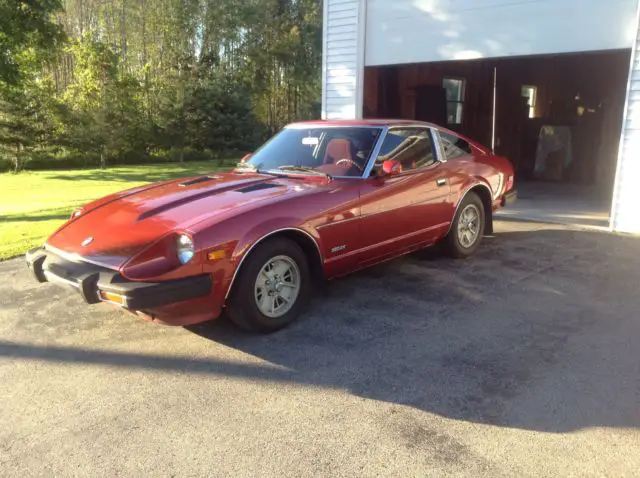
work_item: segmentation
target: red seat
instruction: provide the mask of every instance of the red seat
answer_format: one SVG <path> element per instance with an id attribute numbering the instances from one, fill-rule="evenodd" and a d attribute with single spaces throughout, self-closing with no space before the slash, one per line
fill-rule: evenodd
<path id="1" fill-rule="evenodd" d="M 350 140 L 342 138 L 334 138 L 328 143 L 325 154 L 324 163 L 327 164 L 333 164 L 342 159 L 346 159 L 355 160 L 357 154 L 353 145 Z"/>

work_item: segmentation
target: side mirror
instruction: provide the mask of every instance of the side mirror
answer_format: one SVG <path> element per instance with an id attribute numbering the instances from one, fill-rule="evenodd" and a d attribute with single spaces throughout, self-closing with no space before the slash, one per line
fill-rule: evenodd
<path id="1" fill-rule="evenodd" d="M 387 160 L 383 162 L 382 169 L 383 176 L 394 176 L 399 174 L 402 170 L 401 165 L 398 161 L 394 160 Z"/>
<path id="2" fill-rule="evenodd" d="M 253 155 L 253 153 L 248 153 L 239 161 L 242 163 L 244 163 L 250 160 Z"/>

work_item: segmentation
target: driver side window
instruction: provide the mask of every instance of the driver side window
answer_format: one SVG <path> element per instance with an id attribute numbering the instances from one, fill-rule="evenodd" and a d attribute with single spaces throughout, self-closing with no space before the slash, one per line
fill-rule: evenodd
<path id="1" fill-rule="evenodd" d="M 424 129 L 392 129 L 388 133 L 383 143 L 375 163 L 376 169 L 381 168 L 384 162 L 392 160 L 399 164 L 401 173 L 433 164 L 436 160 L 431 136 L 428 130 Z"/>

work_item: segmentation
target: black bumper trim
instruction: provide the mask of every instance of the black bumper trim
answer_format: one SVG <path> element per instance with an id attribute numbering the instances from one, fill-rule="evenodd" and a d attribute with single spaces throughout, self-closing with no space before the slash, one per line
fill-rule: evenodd
<path id="1" fill-rule="evenodd" d="M 507 206 L 512 204 L 516 202 L 518 194 L 516 189 L 513 189 L 503 195 L 502 202 L 502 207 Z"/>
<path id="2" fill-rule="evenodd" d="M 82 262 L 77 263 L 68 261 L 43 248 L 35 248 L 26 253 L 26 261 L 35 278 L 40 282 L 50 282 L 76 289 L 88 304 L 94 304 L 102 301 L 99 295 L 100 291 L 116 294 L 122 297 L 122 306 L 134 310 L 144 310 L 206 296 L 210 293 L 213 285 L 211 276 L 207 274 L 160 282 L 140 282 L 128 280 L 116 271 Z"/>

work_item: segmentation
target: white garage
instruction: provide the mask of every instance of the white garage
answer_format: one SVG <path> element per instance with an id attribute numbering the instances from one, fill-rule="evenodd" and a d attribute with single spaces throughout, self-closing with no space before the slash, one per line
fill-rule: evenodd
<path id="1" fill-rule="evenodd" d="M 323 81 L 323 117 L 327 119 L 374 117 L 399 117 L 440 123 L 493 147 L 496 152 L 512 159 L 519 179 L 539 193 L 539 205 L 553 202 L 553 191 L 575 192 L 576 196 L 588 191 L 589 198 L 605 206 L 608 225 L 614 231 L 640 233 L 640 214 L 635 210 L 640 201 L 637 185 L 640 181 L 640 56 L 636 58 L 638 44 L 638 0 L 408 0 L 324 0 Z"/>

